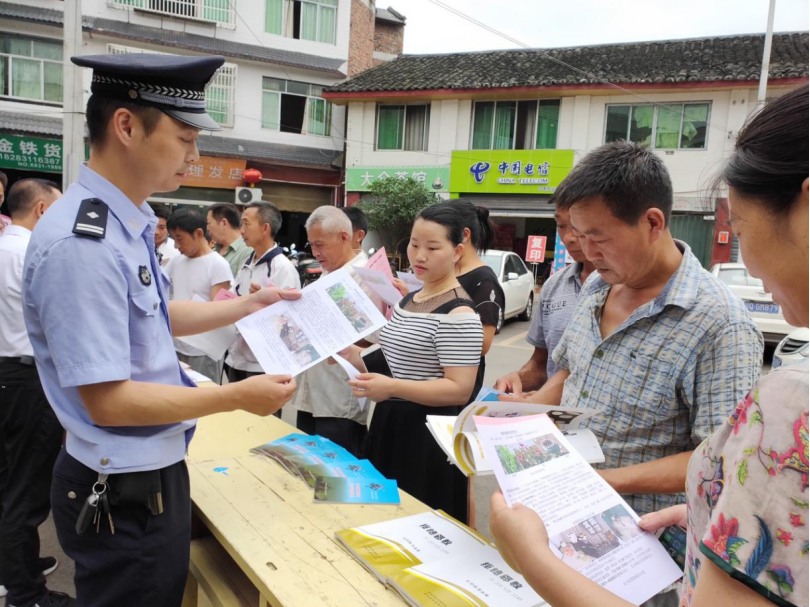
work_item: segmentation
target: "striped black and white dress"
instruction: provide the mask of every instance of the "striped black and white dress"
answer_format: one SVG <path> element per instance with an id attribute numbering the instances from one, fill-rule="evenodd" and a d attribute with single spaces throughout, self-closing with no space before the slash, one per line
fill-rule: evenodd
<path id="1" fill-rule="evenodd" d="M 369 430 L 366 456 L 384 475 L 397 480 L 399 487 L 433 508 L 444 510 L 462 521 L 467 520 L 467 479 L 448 460 L 427 429 L 425 419 L 427 415 L 457 415 L 463 406 L 433 407 L 396 399 L 377 403 Z M 379 341 L 393 374 L 397 379 L 423 381 L 443 379 L 445 367 L 478 367 L 484 335 L 480 319 L 474 312 L 450 314 L 456 307 L 474 307 L 467 293 L 459 287 L 423 302 L 413 302 L 414 292 L 405 296 L 396 307 L 390 321 L 381 332 Z M 466 402 L 470 402 L 481 387 L 477 380 Z"/>

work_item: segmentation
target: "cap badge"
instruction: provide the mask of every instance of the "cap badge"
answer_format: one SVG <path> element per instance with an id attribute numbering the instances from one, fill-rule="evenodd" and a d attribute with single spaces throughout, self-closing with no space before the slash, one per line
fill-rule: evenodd
<path id="1" fill-rule="evenodd" d="M 135 99 L 138 97 L 138 93 L 136 90 L 132 89 L 131 88 L 128 92 L 128 94 L 131 99 Z"/>

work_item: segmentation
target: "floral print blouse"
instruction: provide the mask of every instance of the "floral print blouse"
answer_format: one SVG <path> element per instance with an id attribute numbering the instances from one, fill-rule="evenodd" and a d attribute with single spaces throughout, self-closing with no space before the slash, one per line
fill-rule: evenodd
<path id="1" fill-rule="evenodd" d="M 726 425 L 698 447 L 689 465 L 687 484 L 689 519 L 686 568 L 680 607 L 689 607 L 702 564 L 707 558 L 731 576 L 776 604 L 808 607 L 808 457 L 808 367 L 806 363 L 780 369 L 762 378 L 758 385 L 738 406 Z"/>
<path id="2" fill-rule="evenodd" d="M 708 559 L 734 578 L 778 605 L 808 606 L 808 424 L 808 364 L 804 363 L 778 369 L 763 377 L 758 384 L 739 404 L 727 423 L 699 446 L 690 461 L 687 478 L 688 523 L 686 565 L 681 597 L 681 607 L 689 606 L 703 560 Z"/>

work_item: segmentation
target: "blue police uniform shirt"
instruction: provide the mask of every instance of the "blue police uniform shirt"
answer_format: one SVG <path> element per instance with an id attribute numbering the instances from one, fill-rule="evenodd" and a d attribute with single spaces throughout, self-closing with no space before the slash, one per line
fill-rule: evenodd
<path id="1" fill-rule="evenodd" d="M 23 281 L 24 315 L 44 391 L 67 435 L 66 447 L 69 454 L 96 472 L 117 473 L 159 469 L 182 460 L 197 420 L 161 426 L 129 427 L 99 427 L 93 423 L 76 387 L 96 383 L 126 380 L 181 386 L 195 386 L 180 368 L 172 340 L 168 312 L 170 283 L 161 270 L 155 255 L 154 236 L 157 219 L 145 201 L 138 208 L 115 186 L 86 166 L 81 167 L 77 183 L 72 184 L 36 225 L 26 255 Z M 104 239 L 72 233 L 82 200 L 95 197 L 107 204 L 109 211 Z"/>

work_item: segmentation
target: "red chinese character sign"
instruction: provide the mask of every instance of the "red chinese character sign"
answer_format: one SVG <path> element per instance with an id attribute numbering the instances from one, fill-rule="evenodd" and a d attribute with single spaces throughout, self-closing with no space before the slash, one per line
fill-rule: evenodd
<path id="1" fill-rule="evenodd" d="M 544 261 L 546 248 L 547 238 L 546 236 L 529 236 L 528 239 L 526 255 L 525 260 L 530 263 L 540 263 Z"/>

